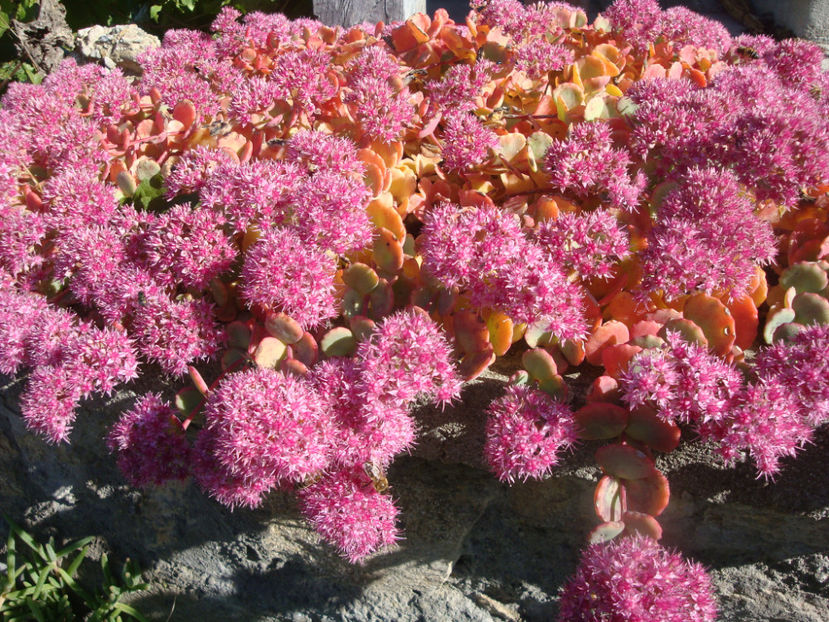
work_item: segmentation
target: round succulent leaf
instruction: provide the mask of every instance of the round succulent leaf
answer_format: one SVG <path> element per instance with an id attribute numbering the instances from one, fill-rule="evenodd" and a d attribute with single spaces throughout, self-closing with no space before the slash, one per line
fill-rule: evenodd
<path id="1" fill-rule="evenodd" d="M 630 361 L 636 354 L 642 351 L 641 347 L 628 343 L 618 344 L 607 347 L 603 350 L 601 358 L 606 374 L 613 377 L 619 377 L 623 371 L 627 368 Z"/>
<path id="2" fill-rule="evenodd" d="M 606 375 L 602 375 L 594 379 L 589 388 L 586 397 L 586 402 L 615 402 L 621 398 L 621 390 L 617 379 Z"/>
<path id="3" fill-rule="evenodd" d="M 627 409 L 615 404 L 607 402 L 595 401 L 587 404 L 576 411 L 574 416 L 578 426 L 578 437 L 583 440 L 603 440 L 615 438 L 621 435 L 628 423 L 629 415 Z"/>
<path id="4" fill-rule="evenodd" d="M 630 343 L 643 349 L 658 348 L 662 346 L 665 342 L 662 338 L 655 335 L 642 335 L 632 339 Z"/>
<path id="5" fill-rule="evenodd" d="M 575 366 L 573 367 L 580 365 L 584 360 L 586 355 L 585 348 L 585 343 L 581 340 L 567 339 L 559 343 L 559 348 L 569 364 Z"/>
<path id="6" fill-rule="evenodd" d="M 619 479 L 605 474 L 599 481 L 594 492 L 594 506 L 597 516 L 605 522 L 620 520 L 625 509 L 625 501 L 624 499 L 625 491 Z"/>
<path id="7" fill-rule="evenodd" d="M 366 300 L 366 296 L 349 287 L 343 292 L 342 307 L 343 314 L 347 319 L 359 315 L 366 314 L 368 305 Z"/>
<path id="8" fill-rule="evenodd" d="M 601 365 L 602 359 L 602 351 L 606 348 L 613 345 L 625 343 L 629 341 L 629 331 L 627 326 L 622 322 L 615 320 L 609 320 L 597 328 L 590 336 L 585 343 L 584 347 L 586 360 L 591 364 L 596 366 Z"/>
<path id="9" fill-rule="evenodd" d="M 267 314 L 264 324 L 265 329 L 269 335 L 278 339 L 288 345 L 294 344 L 302 338 L 304 331 L 300 324 L 290 316 L 282 312 L 272 313 Z"/>
<path id="10" fill-rule="evenodd" d="M 393 233 L 385 228 L 380 228 L 377 235 L 374 240 L 372 248 L 375 262 L 380 269 L 390 274 L 395 274 L 403 267 L 404 254 L 402 245 Z"/>
<path id="11" fill-rule="evenodd" d="M 540 381 L 553 378 L 558 374 L 557 366 L 553 357 L 548 351 L 543 348 L 535 348 L 525 352 L 522 356 L 522 365 L 536 381 Z"/>
<path id="12" fill-rule="evenodd" d="M 496 359 L 496 355 L 492 350 L 491 345 L 487 343 L 488 348 L 480 351 L 465 354 L 460 360 L 458 366 L 459 373 L 463 379 L 468 381 L 477 377 L 487 369 Z"/>
<path id="13" fill-rule="evenodd" d="M 658 331 L 657 336 L 664 340 L 668 331 L 678 332 L 683 339 L 691 343 L 696 343 L 704 347 L 708 347 L 708 341 L 701 327 L 700 327 L 692 321 L 686 318 L 671 319 Z"/>
<path id="14" fill-rule="evenodd" d="M 253 356 L 254 361 L 260 368 L 276 369 L 280 361 L 286 356 L 287 345 L 275 337 L 267 336 L 260 341 L 255 350 Z"/>
<path id="15" fill-rule="evenodd" d="M 204 397 L 195 387 L 189 386 L 177 392 L 175 396 L 174 401 L 176 407 L 182 415 L 186 417 L 198 407 L 204 399 Z"/>
<path id="16" fill-rule="evenodd" d="M 503 356 L 512 344 L 512 338 L 514 329 L 512 320 L 504 313 L 495 311 L 489 314 L 486 320 L 486 326 L 489 332 L 489 340 L 492 346 L 496 356 Z"/>
<path id="17" fill-rule="evenodd" d="M 247 359 L 247 352 L 236 348 L 232 348 L 225 351 L 221 358 L 221 367 L 223 371 L 228 369 L 235 368 L 239 365 L 241 360 Z"/>
<path id="18" fill-rule="evenodd" d="M 609 521 L 596 526 L 588 535 L 588 544 L 598 544 L 612 540 L 621 534 L 625 529 L 625 523 L 620 521 Z"/>
<path id="19" fill-rule="evenodd" d="M 789 341 L 798 335 L 805 327 L 804 325 L 794 322 L 789 322 L 778 326 L 773 335 L 773 342 L 784 341 Z"/>
<path id="20" fill-rule="evenodd" d="M 357 341 L 362 341 L 368 337 L 376 328 L 376 323 L 371 319 L 365 316 L 358 315 L 351 318 L 349 322 L 349 326 L 352 333 Z"/>
<path id="21" fill-rule="evenodd" d="M 283 372 L 292 374 L 301 377 L 308 373 L 308 367 L 300 361 L 294 358 L 286 358 L 281 361 L 279 368 Z"/>
<path id="22" fill-rule="evenodd" d="M 735 323 L 735 345 L 743 350 L 749 349 L 754 343 L 757 337 L 759 322 L 759 315 L 757 306 L 754 302 L 750 295 L 744 295 L 740 297 L 732 299 L 727 306 L 732 317 Z"/>
<path id="23" fill-rule="evenodd" d="M 799 294 L 806 292 L 817 293 L 823 290 L 829 283 L 826 272 L 815 262 L 798 262 L 786 268 L 780 276 L 779 284 L 785 289 L 793 286 Z"/>
<path id="24" fill-rule="evenodd" d="M 554 341 L 553 333 L 548 330 L 549 327 L 547 323 L 540 324 L 534 323 L 526 326 L 523 337 L 525 342 L 530 348 L 534 348 L 549 345 Z"/>
<path id="25" fill-rule="evenodd" d="M 719 299 L 700 293 L 689 297 L 684 306 L 682 311 L 685 318 L 693 322 L 701 328 L 708 342 L 709 349 L 719 356 L 725 356 L 730 352 L 735 341 L 735 322 L 727 308 Z"/>
<path id="26" fill-rule="evenodd" d="M 612 444 L 599 448 L 596 453 L 596 461 L 606 474 L 625 479 L 640 479 L 648 476 L 653 473 L 655 467 L 653 461 L 641 451 L 627 444 Z"/>
<path id="27" fill-rule="evenodd" d="M 342 327 L 335 327 L 327 332 L 322 338 L 320 342 L 320 348 L 324 355 L 328 357 L 343 356 L 348 356 L 352 354 L 356 348 L 357 344 L 353 334 L 348 328 Z"/>
<path id="28" fill-rule="evenodd" d="M 386 279 L 381 278 L 377 286 L 369 295 L 369 316 L 375 320 L 379 320 L 391 313 L 394 307 L 394 292 L 392 287 Z"/>
<path id="29" fill-rule="evenodd" d="M 661 514 L 668 505 L 670 497 L 669 483 L 665 475 L 656 469 L 650 476 L 641 479 L 620 481 L 624 486 L 627 510 L 657 516 Z"/>
<path id="30" fill-rule="evenodd" d="M 640 405 L 630 412 L 628 424 L 624 431 L 627 436 L 644 443 L 653 449 L 666 453 L 676 449 L 679 443 L 681 434 L 680 428 L 673 422 L 668 422 L 660 418 L 654 409 L 646 405 Z"/>
<path id="31" fill-rule="evenodd" d="M 462 310 L 453 314 L 452 318 L 452 322 L 455 338 L 458 345 L 464 353 L 472 353 L 493 348 L 489 342 L 489 331 L 485 323 L 480 320 L 476 315 L 469 311 Z"/>
<path id="32" fill-rule="evenodd" d="M 631 535 L 636 533 L 658 540 L 662 538 L 662 528 L 658 521 L 651 515 L 638 512 L 628 511 L 622 516 L 622 521 L 625 525 L 625 533 Z"/>
<path id="33" fill-rule="evenodd" d="M 796 295 L 792 302 L 792 308 L 795 313 L 795 322 L 806 325 L 819 324 L 829 324 L 829 301 L 818 294 L 812 293 L 803 293 Z"/>
<path id="34" fill-rule="evenodd" d="M 226 330 L 228 341 L 228 345 L 233 348 L 237 348 L 246 352 L 250 346 L 251 336 L 251 332 L 246 322 L 234 321 L 227 325 Z"/>
<path id="35" fill-rule="evenodd" d="M 561 375 L 557 375 L 551 378 L 547 378 L 537 381 L 539 389 L 540 389 L 552 397 L 563 400 L 567 398 L 569 388 Z"/>
<path id="36" fill-rule="evenodd" d="M 784 307 L 774 307 L 768 311 L 766 318 L 766 323 L 763 330 L 763 335 L 764 341 L 768 344 L 774 343 L 774 334 L 778 328 L 784 324 L 795 321 L 795 313 L 792 309 Z"/>
<path id="37" fill-rule="evenodd" d="M 310 333 L 305 332 L 302 338 L 298 341 L 292 344 L 293 357 L 309 367 L 313 365 L 317 360 L 318 356 L 319 347 L 314 337 Z"/>
<path id="38" fill-rule="evenodd" d="M 352 289 L 363 295 L 368 294 L 377 287 L 379 281 L 379 277 L 375 271 L 369 266 L 360 262 L 356 262 L 347 268 L 342 275 L 343 282 Z"/>

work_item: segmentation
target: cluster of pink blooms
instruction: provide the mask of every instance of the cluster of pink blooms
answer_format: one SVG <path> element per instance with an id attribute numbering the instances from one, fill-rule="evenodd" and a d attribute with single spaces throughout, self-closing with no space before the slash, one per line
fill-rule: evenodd
<path id="1" fill-rule="evenodd" d="M 711 168 L 692 168 L 680 179 L 678 186 L 670 191 L 659 206 L 655 225 L 649 234 L 647 248 L 641 253 L 643 272 L 640 294 L 644 297 L 661 291 L 667 301 L 697 291 L 735 296 L 743 295 L 755 273 L 755 266 L 770 263 L 776 255 L 775 237 L 771 225 L 754 214 L 754 204 L 730 171 Z"/>
<path id="2" fill-rule="evenodd" d="M 806 328 L 790 342 L 780 342 L 759 352 L 753 367 L 756 380 L 749 383 L 736 368 L 711 353 L 703 346 L 685 341 L 676 333 L 668 330 L 665 347 L 646 349 L 634 356 L 621 378 L 625 401 L 632 407 L 647 404 L 656 408 L 659 416 L 667 420 L 693 424 L 701 438 L 716 441 L 719 454 L 729 463 L 739 459 L 743 451 L 749 451 L 761 476 L 772 477 L 780 470 L 780 458 L 793 455 L 810 440 L 814 428 L 826 422 L 829 384 L 824 373 L 829 365 L 829 328 L 817 325 Z"/>
<path id="3" fill-rule="evenodd" d="M 136 403 L 112 428 L 107 439 L 108 448 L 118 454 L 118 467 L 131 484 L 135 486 L 158 485 L 172 479 L 185 479 L 190 474 L 191 448 L 185 434 L 185 430 L 174 409 L 156 394 L 150 393 L 141 397 Z"/>
<path id="4" fill-rule="evenodd" d="M 360 345 L 353 358 L 330 358 L 312 367 L 304 377 L 264 368 L 252 369 L 226 374 L 207 397 L 204 409 L 205 423 L 191 451 L 179 419 L 170 420 L 172 409 L 153 394 L 144 397 L 116 424 L 110 436 L 110 448 L 117 453 L 119 464 L 135 485 L 147 485 L 192 474 L 203 489 L 224 505 L 256 507 L 273 488 L 298 486 L 302 510 L 324 538 L 354 562 L 397 539 L 396 510 L 392 498 L 378 491 L 369 466 L 381 470 L 414 442 L 415 424 L 408 410 L 419 399 L 445 404 L 459 395 L 461 382 L 453 365 L 450 346 L 438 327 L 424 312 L 408 310 L 389 315 Z M 178 454 L 183 458 L 163 461 L 157 459 Z"/>
<path id="5" fill-rule="evenodd" d="M 448 203 L 432 208 L 425 216 L 420 250 L 424 257 L 423 269 L 448 289 L 456 287 L 467 291 L 472 305 L 477 308 L 500 309 L 516 321 L 547 323 L 560 338 L 578 338 L 585 330 L 579 288 L 567 278 L 542 245 L 532 240 L 523 229 L 517 216 L 493 207 L 460 207 Z"/>
<path id="6" fill-rule="evenodd" d="M 557 264 L 577 272 L 582 279 L 593 278 L 609 278 L 613 273 L 614 267 L 629 254 L 629 237 L 626 231 L 620 227 L 616 218 L 609 210 L 597 210 L 592 212 L 578 213 L 563 213 L 557 218 L 541 222 L 534 232 L 537 239 Z"/>
<path id="7" fill-rule="evenodd" d="M 443 165 L 447 171 L 459 171 L 474 168 L 488 159 L 490 150 L 498 144 L 497 135 L 490 129 L 485 127 L 475 115 L 468 113 L 446 114 L 443 132 L 443 145 L 442 149 L 443 159 Z"/>
<path id="8" fill-rule="evenodd" d="M 484 456 L 490 467 L 500 480 L 512 483 L 516 479 L 542 478 L 550 473 L 551 469 L 559 463 L 561 451 L 570 447 L 577 439 L 577 426 L 571 409 L 565 404 L 551 397 L 543 391 L 527 386 L 511 385 L 504 396 L 493 401 L 488 408 Z"/>
<path id="9" fill-rule="evenodd" d="M 0 295 L 0 372 L 13 375 L 25 366 L 31 369 L 28 382 L 21 398 L 21 411 L 28 428 L 41 434 L 49 441 L 55 443 L 68 440 L 79 402 L 97 392 L 110 394 L 116 386 L 137 376 L 137 357 L 132 342 L 125 333 L 109 329 L 100 329 L 86 322 L 78 323 L 72 313 L 48 306 L 43 298 L 34 294 L 17 292 L 13 287 L 4 288 Z"/>
<path id="10" fill-rule="evenodd" d="M 613 146 L 612 131 L 608 124 L 600 122 L 584 122 L 572 126 L 567 139 L 554 141 L 545 154 L 545 168 L 550 175 L 552 186 L 563 192 L 570 191 L 582 198 L 595 193 L 605 198 L 610 206 L 631 211 L 636 208 L 647 180 L 642 172 L 631 174 L 632 160 L 626 150 L 618 149 Z"/>
<path id="11" fill-rule="evenodd" d="M 699 564 L 686 560 L 680 554 L 670 552 L 649 537 L 634 535 L 591 545 L 584 551 L 577 572 L 565 585 L 560 597 L 559 622 L 597 622 L 609 620 L 616 622 L 713 622 L 717 615 L 717 605 L 711 580 L 704 568 Z"/>

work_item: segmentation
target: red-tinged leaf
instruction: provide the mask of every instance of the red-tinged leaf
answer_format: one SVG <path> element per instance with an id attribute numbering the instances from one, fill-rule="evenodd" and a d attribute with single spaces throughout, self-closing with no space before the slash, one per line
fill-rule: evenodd
<path id="1" fill-rule="evenodd" d="M 228 338 L 228 345 L 233 348 L 237 348 L 241 350 L 247 351 L 249 347 L 251 339 L 251 333 L 250 329 L 246 323 L 239 321 L 235 321 L 227 325 L 226 330 Z"/>
<path id="2" fill-rule="evenodd" d="M 625 343 L 629 340 L 629 331 L 627 327 L 624 323 L 614 320 L 610 320 L 602 325 L 590 336 L 585 344 L 586 360 L 593 365 L 601 365 L 602 360 L 601 358 L 603 350 L 608 347 L 613 345 Z"/>
<path id="3" fill-rule="evenodd" d="M 625 530 L 625 523 L 620 521 L 609 521 L 599 525 L 592 530 L 588 536 L 588 544 L 596 544 L 612 540 L 619 535 Z"/>
<path id="4" fill-rule="evenodd" d="M 234 348 L 231 348 L 222 355 L 221 362 L 222 371 L 232 368 L 234 368 L 240 364 L 240 361 L 247 358 L 247 352 Z"/>
<path id="5" fill-rule="evenodd" d="M 304 331 L 298 322 L 288 315 L 282 312 L 275 313 L 271 312 L 267 316 L 264 322 L 264 326 L 269 335 L 278 339 L 288 345 L 294 344 L 302 338 Z"/>
<path id="6" fill-rule="evenodd" d="M 587 404 L 575 412 L 574 417 L 579 427 L 578 432 L 579 438 L 583 440 L 598 440 L 611 439 L 621 435 L 628 423 L 629 414 L 626 408 L 607 402 L 600 402 L 596 401 Z"/>
<path id="7" fill-rule="evenodd" d="M 605 348 L 602 353 L 601 359 L 607 375 L 616 378 L 620 377 L 620 375 L 627 367 L 631 359 L 638 353 L 642 351 L 641 347 L 634 345 L 625 343 L 611 346 Z"/>
<path id="8" fill-rule="evenodd" d="M 628 511 L 640 512 L 658 517 L 668 505 L 670 497 L 669 481 L 659 470 L 655 470 L 651 475 L 645 478 L 634 480 L 621 480 L 626 494 L 625 498 Z"/>
<path id="9" fill-rule="evenodd" d="M 610 376 L 603 375 L 596 378 L 591 385 L 586 396 L 587 402 L 614 402 L 621 397 L 621 392 L 618 381 Z"/>
<path id="10" fill-rule="evenodd" d="M 655 469 L 653 461 L 641 451 L 629 445 L 623 444 L 611 444 L 598 449 L 596 453 L 596 461 L 606 474 L 625 479 L 640 479 L 651 475 Z"/>
<path id="11" fill-rule="evenodd" d="M 658 417 L 656 411 L 646 405 L 642 405 L 633 410 L 630 414 L 629 422 L 624 431 L 627 436 L 644 443 L 653 449 L 667 453 L 675 449 L 679 444 L 681 433 L 680 429 L 675 422 L 668 422 Z"/>
<path id="12" fill-rule="evenodd" d="M 475 353 L 469 353 L 462 357 L 459 363 L 459 373 L 464 380 L 471 380 L 475 378 L 485 371 L 496 359 L 496 355 L 492 350 L 491 345 L 487 343 L 488 348 Z"/>
<path id="13" fill-rule="evenodd" d="M 624 499 L 625 491 L 619 480 L 611 476 L 605 475 L 600 480 L 596 487 L 594 494 L 594 508 L 599 518 L 606 522 L 611 521 L 619 521 L 626 508 Z"/>
<path id="14" fill-rule="evenodd" d="M 629 534 L 638 533 L 656 540 L 662 539 L 662 529 L 660 524 L 653 516 L 643 513 L 629 511 L 624 513 L 622 520 L 625 525 L 625 533 Z"/>
<path id="15" fill-rule="evenodd" d="M 305 332 L 302 338 L 292 345 L 294 358 L 300 361 L 310 368 L 317 360 L 319 347 L 313 336 L 309 333 Z"/>

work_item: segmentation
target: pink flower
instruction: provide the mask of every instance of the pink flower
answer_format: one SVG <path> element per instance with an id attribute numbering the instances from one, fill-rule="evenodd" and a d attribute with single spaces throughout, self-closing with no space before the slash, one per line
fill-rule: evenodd
<path id="1" fill-rule="evenodd" d="M 555 72 L 560 71 L 573 62 L 574 56 L 571 50 L 559 44 L 552 44 L 544 38 L 534 40 L 518 49 L 515 61 L 516 69 L 523 71 L 532 79 L 537 80 L 547 76 L 548 72 Z"/>
<path id="2" fill-rule="evenodd" d="M 342 470 L 327 475 L 321 480 L 299 491 L 300 507 L 303 514 L 326 541 L 336 547 L 340 553 L 353 563 L 360 563 L 369 555 L 382 548 L 391 546 L 400 538 L 396 523 L 398 511 L 391 497 L 378 492 L 365 472 L 360 468 L 349 470 Z"/>
<path id="3" fill-rule="evenodd" d="M 150 225 L 140 241 L 144 264 L 158 283 L 170 287 L 181 285 L 186 288 L 204 289 L 211 280 L 227 270 L 236 259 L 236 250 L 221 229 L 222 222 L 212 211 L 199 207 L 193 207 L 189 204 L 181 204 L 171 208 Z"/>
<path id="4" fill-rule="evenodd" d="M 212 435 L 212 450 L 214 458 L 231 475 L 245 479 L 276 477 L 277 481 L 296 483 L 325 469 L 330 461 L 331 437 L 331 417 L 324 409 L 324 403 L 315 390 L 303 379 L 269 369 L 255 369 L 227 375 L 209 395 L 205 408 L 206 427 Z"/>
<path id="5" fill-rule="evenodd" d="M 342 175 L 332 171 L 323 170 L 307 178 L 303 183 L 299 184 L 291 198 L 292 222 L 296 225 L 294 230 L 298 237 L 309 246 L 341 255 L 362 249 L 371 243 L 374 228 L 366 212 L 366 207 L 371 198 L 371 194 L 361 179 Z"/>
<path id="6" fill-rule="evenodd" d="M 478 168 L 490 158 L 490 150 L 497 146 L 498 138 L 494 131 L 484 126 L 476 116 L 468 113 L 452 114 L 446 113 L 442 141 L 443 167 L 449 171 L 463 171 Z"/>
<path id="7" fill-rule="evenodd" d="M 178 376 L 186 374 L 188 364 L 200 359 L 209 359 L 217 353 L 224 339 L 224 334 L 217 324 L 213 314 L 213 306 L 205 299 L 175 301 L 155 285 L 138 292 L 130 310 L 131 320 L 130 331 L 140 352 L 150 360 L 159 364 L 165 372 Z"/>
<path id="8" fill-rule="evenodd" d="M 657 0 L 617 0 L 601 14 L 609 20 L 614 31 L 619 33 L 625 43 L 630 43 L 638 54 L 646 51 L 649 44 L 654 42 L 661 31 L 662 21 L 662 13 Z"/>
<path id="9" fill-rule="evenodd" d="M 42 366 L 34 369 L 29 376 L 27 385 L 20 398 L 20 409 L 28 429 L 43 436 L 49 443 L 67 442 L 76 416 L 76 408 L 81 398 L 81 391 L 68 371 L 62 367 Z"/>
<path id="10" fill-rule="evenodd" d="M 357 158 L 357 149 L 355 144 L 346 138 L 339 137 L 319 131 L 305 130 L 300 130 L 289 139 L 287 146 L 287 160 L 303 165 L 308 173 L 315 173 L 319 171 L 327 171 L 347 176 L 362 175 L 365 168 L 364 164 Z"/>
<path id="11" fill-rule="evenodd" d="M 487 410 L 486 439 L 484 454 L 486 461 L 501 481 L 512 482 L 516 479 L 543 478 L 559 463 L 560 452 L 574 444 L 577 440 L 576 423 L 570 408 L 541 391 L 530 387 L 509 385 L 505 395 L 492 402 Z"/>
<path id="12" fill-rule="evenodd" d="M 582 279 L 597 278 L 609 278 L 615 265 L 629 254 L 629 239 L 626 231 L 620 227 L 618 221 L 610 211 L 598 210 L 593 212 L 575 213 L 564 213 L 554 220 L 548 220 L 539 224 L 535 232 L 535 237 L 549 255 L 557 264 L 576 271 Z"/>
<path id="13" fill-rule="evenodd" d="M 693 292 L 724 293 L 735 297 L 744 293 L 755 272 L 755 266 L 769 263 L 776 254 L 775 240 L 770 224 L 755 216 L 753 203 L 730 172 L 711 168 L 703 169 L 690 169 L 680 180 L 676 188 L 669 192 L 659 208 L 656 224 L 650 234 L 648 248 L 641 253 L 643 267 L 642 298 L 660 290 L 668 300 Z"/>
<path id="14" fill-rule="evenodd" d="M 410 100 L 410 94 L 406 86 L 399 90 L 391 85 L 386 77 L 364 76 L 349 82 L 350 90 L 343 99 L 353 111 L 353 116 L 367 137 L 385 143 L 396 141 L 413 119 L 415 110 Z"/>
<path id="15" fill-rule="evenodd" d="M 133 486 L 159 485 L 171 479 L 184 479 L 189 476 L 191 449 L 181 422 L 176 415 L 174 409 L 157 394 L 149 393 L 140 398 L 132 408 L 124 414 L 112 428 L 107 439 L 109 450 L 117 454 L 118 468 Z"/>
<path id="16" fill-rule="evenodd" d="M 631 176 L 630 168 L 633 163 L 627 151 L 613 148 L 610 125 L 600 121 L 578 123 L 572 126 L 567 140 L 555 139 L 545 154 L 545 167 L 551 178 L 551 185 L 561 191 L 570 191 L 581 197 L 597 194 L 613 207 L 632 211 L 637 207 L 646 179 L 641 173 Z"/>
<path id="17" fill-rule="evenodd" d="M 644 536 L 634 535 L 592 545 L 584 551 L 577 571 L 564 586 L 560 600 L 559 622 L 598 622 L 606 620 L 618 622 L 714 622 L 718 610 L 711 580 L 703 567 L 663 548 L 655 541 Z"/>
<path id="18" fill-rule="evenodd" d="M 302 241 L 292 230 L 277 228 L 266 233 L 248 250 L 242 270 L 241 293 L 246 303 L 285 312 L 296 320 L 306 329 L 317 327 L 338 314 L 334 297 L 334 275 L 336 268 L 334 261 L 322 251 Z"/>
<path id="19" fill-rule="evenodd" d="M 491 308 L 500 310 L 519 322 L 546 322 L 557 336 L 563 338 L 580 337 L 584 330 L 584 320 L 581 314 L 581 293 L 578 286 L 568 280 L 557 263 L 538 245 L 526 236 L 516 216 L 494 207 L 474 208 L 460 208 L 451 204 L 434 206 L 425 214 L 420 249 L 424 257 L 423 270 L 448 289 L 456 287 L 467 293 L 474 309 Z"/>

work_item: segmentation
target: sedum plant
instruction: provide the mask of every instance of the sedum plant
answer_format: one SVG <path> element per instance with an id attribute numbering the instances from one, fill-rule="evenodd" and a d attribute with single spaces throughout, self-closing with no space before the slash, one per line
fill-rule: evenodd
<path id="1" fill-rule="evenodd" d="M 395 23 L 332 28 L 313 20 L 222 9 L 209 33 L 170 29 L 162 46 L 143 55 L 141 79 L 68 60 L 40 85 L 12 84 L 0 110 L 0 213 L 0 372 L 29 374 L 20 409 L 28 427 L 51 443 L 70 440 L 77 404 L 154 368 L 182 385 L 173 403 L 150 392 L 113 424 L 107 443 L 129 482 L 140 487 L 188 477 L 224 505 L 256 507 L 271 490 L 294 491 L 309 522 L 348 559 L 356 563 L 401 538 L 385 470 L 418 439 L 413 406 L 457 400 L 462 386 L 509 352 L 520 356 L 523 367 L 488 410 L 485 458 L 501 481 L 548 476 L 569 445 L 598 440 L 597 517 L 584 572 L 567 594 L 591 590 L 618 550 L 642 557 L 643 570 L 630 589 L 644 591 L 650 563 L 677 582 L 675 612 L 618 619 L 678 619 L 696 597 L 701 621 L 713 617 L 709 583 L 655 545 L 671 490 L 654 457 L 677 448 L 684 430 L 715 445 L 727 463 L 751 457 L 760 475 L 771 479 L 826 420 L 829 305 L 829 83 L 818 48 L 806 42 L 730 36 L 722 26 L 683 8 L 662 10 L 655 0 L 617 0 L 591 24 L 581 9 L 557 1 L 526 6 L 515 0 L 475 2 L 465 24 L 454 23 L 443 10 Z M 614 605 L 589 599 L 562 608 L 566 620 L 610 615 Z M 573 395 L 563 375 L 573 370 L 593 379 L 586 393 Z"/>

